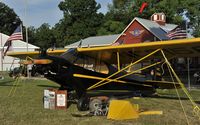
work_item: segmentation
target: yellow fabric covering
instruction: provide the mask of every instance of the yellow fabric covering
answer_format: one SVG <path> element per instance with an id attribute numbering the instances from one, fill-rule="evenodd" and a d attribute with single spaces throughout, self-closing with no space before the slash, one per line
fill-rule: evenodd
<path id="1" fill-rule="evenodd" d="M 108 114 L 107 117 L 107 119 L 119 120 L 123 120 L 134 119 L 139 118 L 138 107 L 139 106 L 133 106 L 129 101 L 121 100 L 113 100 L 110 102 Z"/>

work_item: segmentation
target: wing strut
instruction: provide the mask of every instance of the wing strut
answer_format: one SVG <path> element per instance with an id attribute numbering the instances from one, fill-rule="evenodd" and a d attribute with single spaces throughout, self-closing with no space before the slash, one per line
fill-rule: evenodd
<path id="1" fill-rule="evenodd" d="M 105 78 L 88 75 L 80 74 L 73 74 L 74 77 L 82 78 L 91 79 L 101 80 Z M 122 80 L 112 79 L 108 79 L 107 81 L 113 82 L 124 83 L 129 83 L 127 82 Z M 144 84 L 134 83 L 130 83 L 133 84 L 141 86 L 145 86 L 152 87 L 151 85 Z"/>
<path id="2" fill-rule="evenodd" d="M 122 69 L 116 72 L 104 79 L 98 82 L 87 89 L 88 90 L 90 90 L 96 88 L 105 84 L 109 83 L 111 82 L 107 80 L 110 78 L 118 74 L 123 71 L 124 71 L 130 67 L 140 62 L 154 54 L 160 51 L 162 49 L 158 49 L 154 51 L 138 60 L 134 62 Z M 145 67 L 141 69 L 139 69 L 139 71 L 146 69 L 155 65 L 157 65 L 161 63 L 162 62 L 158 63 L 155 63 L 149 66 Z M 136 71 L 138 72 L 138 70 L 132 72 L 131 71 L 131 75 L 133 73 L 136 73 Z M 108 82 L 103 83 L 104 81 L 108 81 Z M 130 73 L 128 74 L 130 75 Z M 125 77 L 124 75 L 123 77 Z M 121 76 L 120 78 L 122 78 Z"/>
<path id="3" fill-rule="evenodd" d="M 118 68 L 118 72 L 120 69 L 120 60 L 119 51 L 117 51 L 117 60 Z"/>
<path id="4" fill-rule="evenodd" d="M 118 80 L 121 78 L 123 78 L 134 73 L 137 73 L 138 71 L 142 71 L 151 67 L 158 65 L 162 63 L 162 61 L 154 63 L 150 65 L 149 65 L 137 70 L 131 72 L 116 78 L 110 81 L 105 82 L 95 86 L 94 88 L 96 88 L 109 83 L 113 81 Z M 90 90 L 90 89 L 89 88 L 89 90 Z"/>

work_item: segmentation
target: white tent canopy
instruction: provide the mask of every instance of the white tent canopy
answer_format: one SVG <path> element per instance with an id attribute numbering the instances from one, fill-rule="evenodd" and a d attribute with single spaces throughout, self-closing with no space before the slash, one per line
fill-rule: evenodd
<path id="1" fill-rule="evenodd" d="M 6 71 L 11 70 L 9 69 L 15 67 L 19 66 L 18 61 L 20 60 L 12 57 L 6 56 L 5 56 L 3 60 L 2 57 L 2 50 L 4 45 L 9 37 L 9 36 L 2 33 L 0 33 L 0 52 L 1 50 L 0 55 L 0 71 Z M 26 51 L 27 51 L 27 43 L 21 40 L 14 40 L 13 42 L 12 40 L 12 45 L 9 51 L 15 52 Z M 28 51 L 35 51 L 35 50 L 40 48 L 36 46 L 31 44 L 28 44 Z M 5 47 L 4 49 L 6 49 Z"/>

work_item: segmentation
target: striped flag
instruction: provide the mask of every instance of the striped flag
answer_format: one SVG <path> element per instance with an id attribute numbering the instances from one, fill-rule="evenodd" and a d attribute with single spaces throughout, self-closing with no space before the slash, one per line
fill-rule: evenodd
<path id="1" fill-rule="evenodd" d="M 8 39 L 7 41 L 18 40 L 23 40 L 22 29 L 22 25 L 21 25 L 17 27 L 13 33 Z"/>
<path id="2" fill-rule="evenodd" d="M 182 23 L 182 25 L 180 25 L 176 28 L 168 33 L 167 36 L 168 38 L 173 40 L 174 39 L 182 39 L 187 38 L 187 34 L 186 27 L 185 23 Z"/>
<path id="3" fill-rule="evenodd" d="M 22 27 L 22 25 L 19 25 L 7 40 L 3 47 L 3 50 L 2 50 L 4 54 L 3 55 L 3 59 L 9 49 L 12 45 L 12 40 L 23 40 Z M 7 46 L 6 50 L 5 51 L 4 53 L 4 47 L 6 47 Z"/>

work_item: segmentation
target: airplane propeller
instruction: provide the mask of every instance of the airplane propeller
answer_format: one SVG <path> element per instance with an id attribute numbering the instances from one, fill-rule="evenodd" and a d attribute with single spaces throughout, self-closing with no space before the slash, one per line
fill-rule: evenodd
<path id="1" fill-rule="evenodd" d="M 47 55 L 47 49 L 46 48 L 42 48 L 40 51 L 40 53 L 39 57 L 42 57 Z"/>

